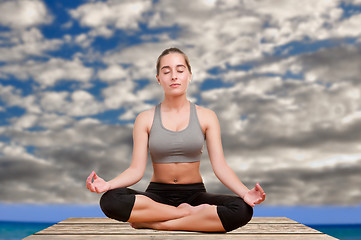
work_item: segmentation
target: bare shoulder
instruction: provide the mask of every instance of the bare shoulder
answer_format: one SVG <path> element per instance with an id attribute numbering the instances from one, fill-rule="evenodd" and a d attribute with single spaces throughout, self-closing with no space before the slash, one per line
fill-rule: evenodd
<path id="1" fill-rule="evenodd" d="M 146 129 L 148 133 L 149 132 L 152 125 L 154 116 L 155 108 L 154 106 L 153 108 L 144 111 L 138 114 L 135 121 L 135 127 Z"/>
<path id="2" fill-rule="evenodd" d="M 197 113 L 198 118 L 200 123 L 202 127 L 202 129 L 206 130 L 207 129 L 215 123 L 219 122 L 216 114 L 213 110 L 203 107 L 196 105 Z"/>
<path id="3" fill-rule="evenodd" d="M 196 105 L 197 112 L 198 116 L 204 118 L 202 117 L 209 118 L 217 118 L 216 114 L 213 110 L 200 106 Z"/>

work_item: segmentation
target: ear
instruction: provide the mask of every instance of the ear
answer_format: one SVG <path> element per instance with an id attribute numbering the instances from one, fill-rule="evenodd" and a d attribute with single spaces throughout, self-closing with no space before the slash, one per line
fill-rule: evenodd
<path id="1" fill-rule="evenodd" d="M 158 75 L 156 75 L 156 78 L 159 85 L 160 85 L 160 80 Z"/>
<path id="2" fill-rule="evenodd" d="M 190 83 L 192 80 L 192 74 L 190 72 L 188 79 L 188 83 Z"/>

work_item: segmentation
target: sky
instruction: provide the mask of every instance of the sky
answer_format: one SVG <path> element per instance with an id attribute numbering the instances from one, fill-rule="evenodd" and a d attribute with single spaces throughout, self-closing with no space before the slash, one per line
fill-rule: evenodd
<path id="1" fill-rule="evenodd" d="M 99 214 L 97 204 L 100 196 L 88 191 L 85 186 L 85 179 L 93 169 L 106 180 L 110 180 L 128 167 L 132 156 L 132 128 L 136 115 L 163 101 L 163 91 L 156 81 L 156 59 L 165 48 L 174 47 L 182 49 L 189 57 L 193 74 L 187 97 L 196 104 L 211 109 L 217 114 L 221 126 L 223 146 L 227 162 L 246 185 L 251 188 L 258 181 L 268 195 L 258 214 L 274 215 L 288 209 L 296 219 L 305 212 L 309 213 L 308 220 L 319 208 L 319 221 L 330 220 L 332 213 L 345 212 L 339 222 L 361 222 L 355 215 L 361 213 L 361 56 L 361 0 L 303 0 L 297 1 L 275 0 L 208 0 L 178 1 L 162 0 L 86 1 L 0 0 L 0 209 L 4 209 L 0 220 L 9 219 L 19 213 L 17 220 L 28 219 L 32 211 L 51 208 L 60 216 L 66 207 L 73 214 L 87 214 L 76 206 L 90 207 L 95 215 Z M 214 175 L 205 150 L 201 163 L 202 175 L 208 192 L 229 193 Z M 144 191 L 150 179 L 153 170 L 149 161 L 145 177 L 133 187 Z"/>

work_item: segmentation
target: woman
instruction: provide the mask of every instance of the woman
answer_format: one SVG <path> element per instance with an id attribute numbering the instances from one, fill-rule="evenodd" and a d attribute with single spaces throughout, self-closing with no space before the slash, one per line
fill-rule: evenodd
<path id="1" fill-rule="evenodd" d="M 135 228 L 150 228 L 160 230 L 176 230 L 214 232 L 225 232 L 233 230 L 248 223 L 252 217 L 254 206 L 265 200 L 265 193 L 258 183 L 251 191 L 241 182 L 231 168 L 227 165 L 223 153 L 219 123 L 217 117 L 213 111 L 196 105 L 187 100 L 186 93 L 192 74 L 188 58 L 182 51 L 176 48 L 171 48 L 163 51 L 157 62 L 157 79 L 164 91 L 164 101 L 152 109 L 140 113 L 136 118 L 133 131 L 133 157 L 130 167 L 118 176 L 107 182 L 92 172 L 86 182 L 88 189 L 93 192 L 104 193 L 100 201 L 101 208 L 108 217 L 121 221 L 128 222 Z M 206 140 L 210 160 L 214 172 L 221 182 L 239 196 L 221 195 L 207 193 L 204 187 L 200 173 L 200 160 L 203 150 L 204 140 Z M 149 148 L 153 165 L 153 176 L 145 193 L 127 188 L 136 183 L 144 176 Z"/>

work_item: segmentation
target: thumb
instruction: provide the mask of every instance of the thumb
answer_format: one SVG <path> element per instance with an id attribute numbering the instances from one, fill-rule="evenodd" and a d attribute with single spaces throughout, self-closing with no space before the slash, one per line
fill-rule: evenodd
<path id="1" fill-rule="evenodd" d="M 97 174 L 96 174 L 94 170 L 94 175 L 93 176 L 94 180 L 98 178 Z"/>

